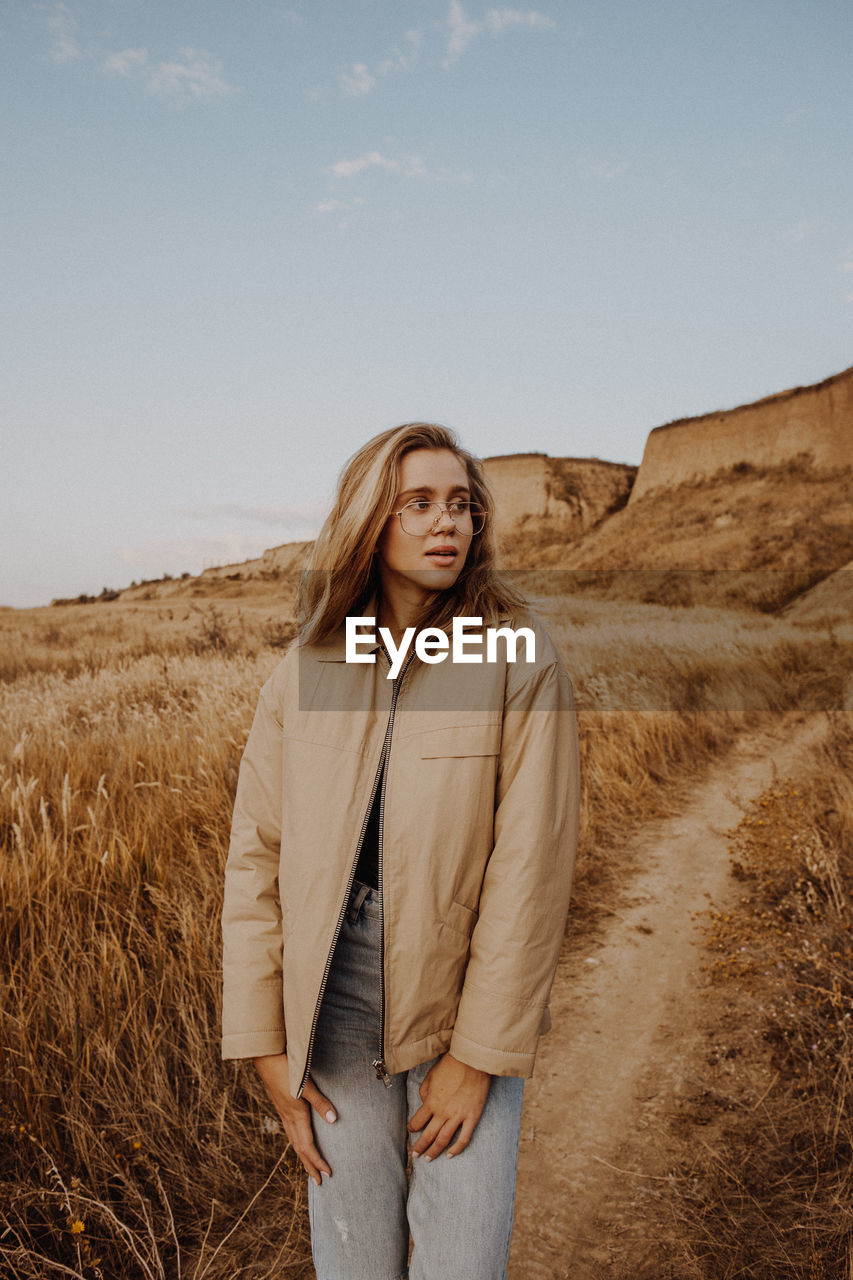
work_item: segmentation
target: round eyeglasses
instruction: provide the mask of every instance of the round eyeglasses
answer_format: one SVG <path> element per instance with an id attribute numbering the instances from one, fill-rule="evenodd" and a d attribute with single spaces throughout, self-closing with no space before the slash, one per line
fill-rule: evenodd
<path id="1" fill-rule="evenodd" d="M 425 536 L 434 532 L 444 513 L 448 514 L 457 531 L 461 535 L 472 536 L 480 532 L 484 526 L 486 518 L 486 512 L 484 508 L 466 499 L 456 499 L 447 503 L 433 502 L 425 500 L 414 500 L 392 514 L 399 517 L 403 531 L 412 536 Z"/>

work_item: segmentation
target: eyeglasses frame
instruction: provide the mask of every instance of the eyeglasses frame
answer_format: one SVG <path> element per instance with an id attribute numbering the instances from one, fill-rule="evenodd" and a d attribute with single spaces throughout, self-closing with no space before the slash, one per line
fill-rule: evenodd
<path id="1" fill-rule="evenodd" d="M 393 511 L 391 515 L 399 517 L 401 522 L 401 528 L 408 536 L 417 537 L 423 537 L 430 536 L 436 525 L 441 519 L 442 513 L 449 516 L 456 532 L 462 537 L 474 537 L 481 533 L 485 525 L 488 514 L 485 508 L 477 504 L 468 504 L 475 506 L 478 514 L 482 516 L 482 523 L 479 529 L 468 534 L 460 532 L 453 517 L 448 510 L 450 503 L 431 501 L 430 505 L 442 509 L 433 521 L 432 528 L 423 534 L 411 534 L 405 529 L 402 519 L 403 512 L 409 507 L 420 501 L 427 501 L 423 499 L 413 499 L 398 511 Z"/>

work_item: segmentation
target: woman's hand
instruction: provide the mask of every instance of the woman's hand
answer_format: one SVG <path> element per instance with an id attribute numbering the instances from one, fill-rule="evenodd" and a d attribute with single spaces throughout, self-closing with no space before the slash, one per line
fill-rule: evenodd
<path id="1" fill-rule="evenodd" d="M 290 1093 L 287 1054 L 256 1056 L 253 1061 L 269 1096 L 281 1119 L 288 1138 L 308 1174 L 318 1186 L 322 1185 L 321 1173 L 331 1176 L 332 1171 L 316 1146 L 311 1119 L 311 1107 L 327 1122 L 332 1123 L 338 1118 L 330 1102 L 318 1090 L 309 1077 L 299 1099 Z"/>
<path id="2" fill-rule="evenodd" d="M 461 1126 L 460 1134 L 446 1152 L 448 1158 L 462 1152 L 468 1144 L 485 1105 L 491 1084 L 491 1075 L 459 1061 L 448 1052 L 437 1061 L 426 1075 L 419 1091 L 423 1103 L 410 1120 L 407 1127 L 410 1132 L 424 1131 L 411 1149 L 414 1156 L 423 1155 L 428 1162 L 445 1150 L 457 1129 Z"/>

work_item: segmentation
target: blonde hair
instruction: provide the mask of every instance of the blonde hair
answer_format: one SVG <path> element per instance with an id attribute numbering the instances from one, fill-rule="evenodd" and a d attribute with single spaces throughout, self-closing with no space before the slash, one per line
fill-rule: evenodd
<path id="1" fill-rule="evenodd" d="M 321 643 L 341 627 L 348 614 L 359 614 L 372 595 L 381 598 L 381 581 L 374 551 L 397 499 L 400 461 L 405 454 L 419 448 L 451 450 L 465 467 L 472 499 L 487 512 L 484 529 L 473 537 L 466 561 L 452 588 L 432 593 L 425 603 L 416 626 L 449 627 L 454 614 L 483 617 L 485 625 L 524 610 L 527 601 L 495 571 L 497 547 L 494 526 L 494 500 L 481 462 L 462 447 L 454 431 L 439 424 L 416 422 L 394 427 L 372 438 L 349 459 L 340 474 L 335 501 L 314 544 L 300 584 L 300 643 Z"/>

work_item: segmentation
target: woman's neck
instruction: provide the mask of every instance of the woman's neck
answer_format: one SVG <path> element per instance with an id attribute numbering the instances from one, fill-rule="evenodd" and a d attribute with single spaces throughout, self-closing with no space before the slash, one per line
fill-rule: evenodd
<path id="1" fill-rule="evenodd" d="M 406 629 L 415 624 L 418 610 L 407 603 L 401 606 L 393 604 L 383 597 L 379 605 L 377 621 L 377 626 L 387 628 L 390 632 L 395 644 L 399 644 Z"/>
<path id="2" fill-rule="evenodd" d="M 389 630 L 395 644 L 399 644 L 406 629 L 416 624 L 429 593 L 418 590 L 413 584 L 407 583 L 402 584 L 383 582 L 378 598 L 377 627 L 384 627 Z"/>

